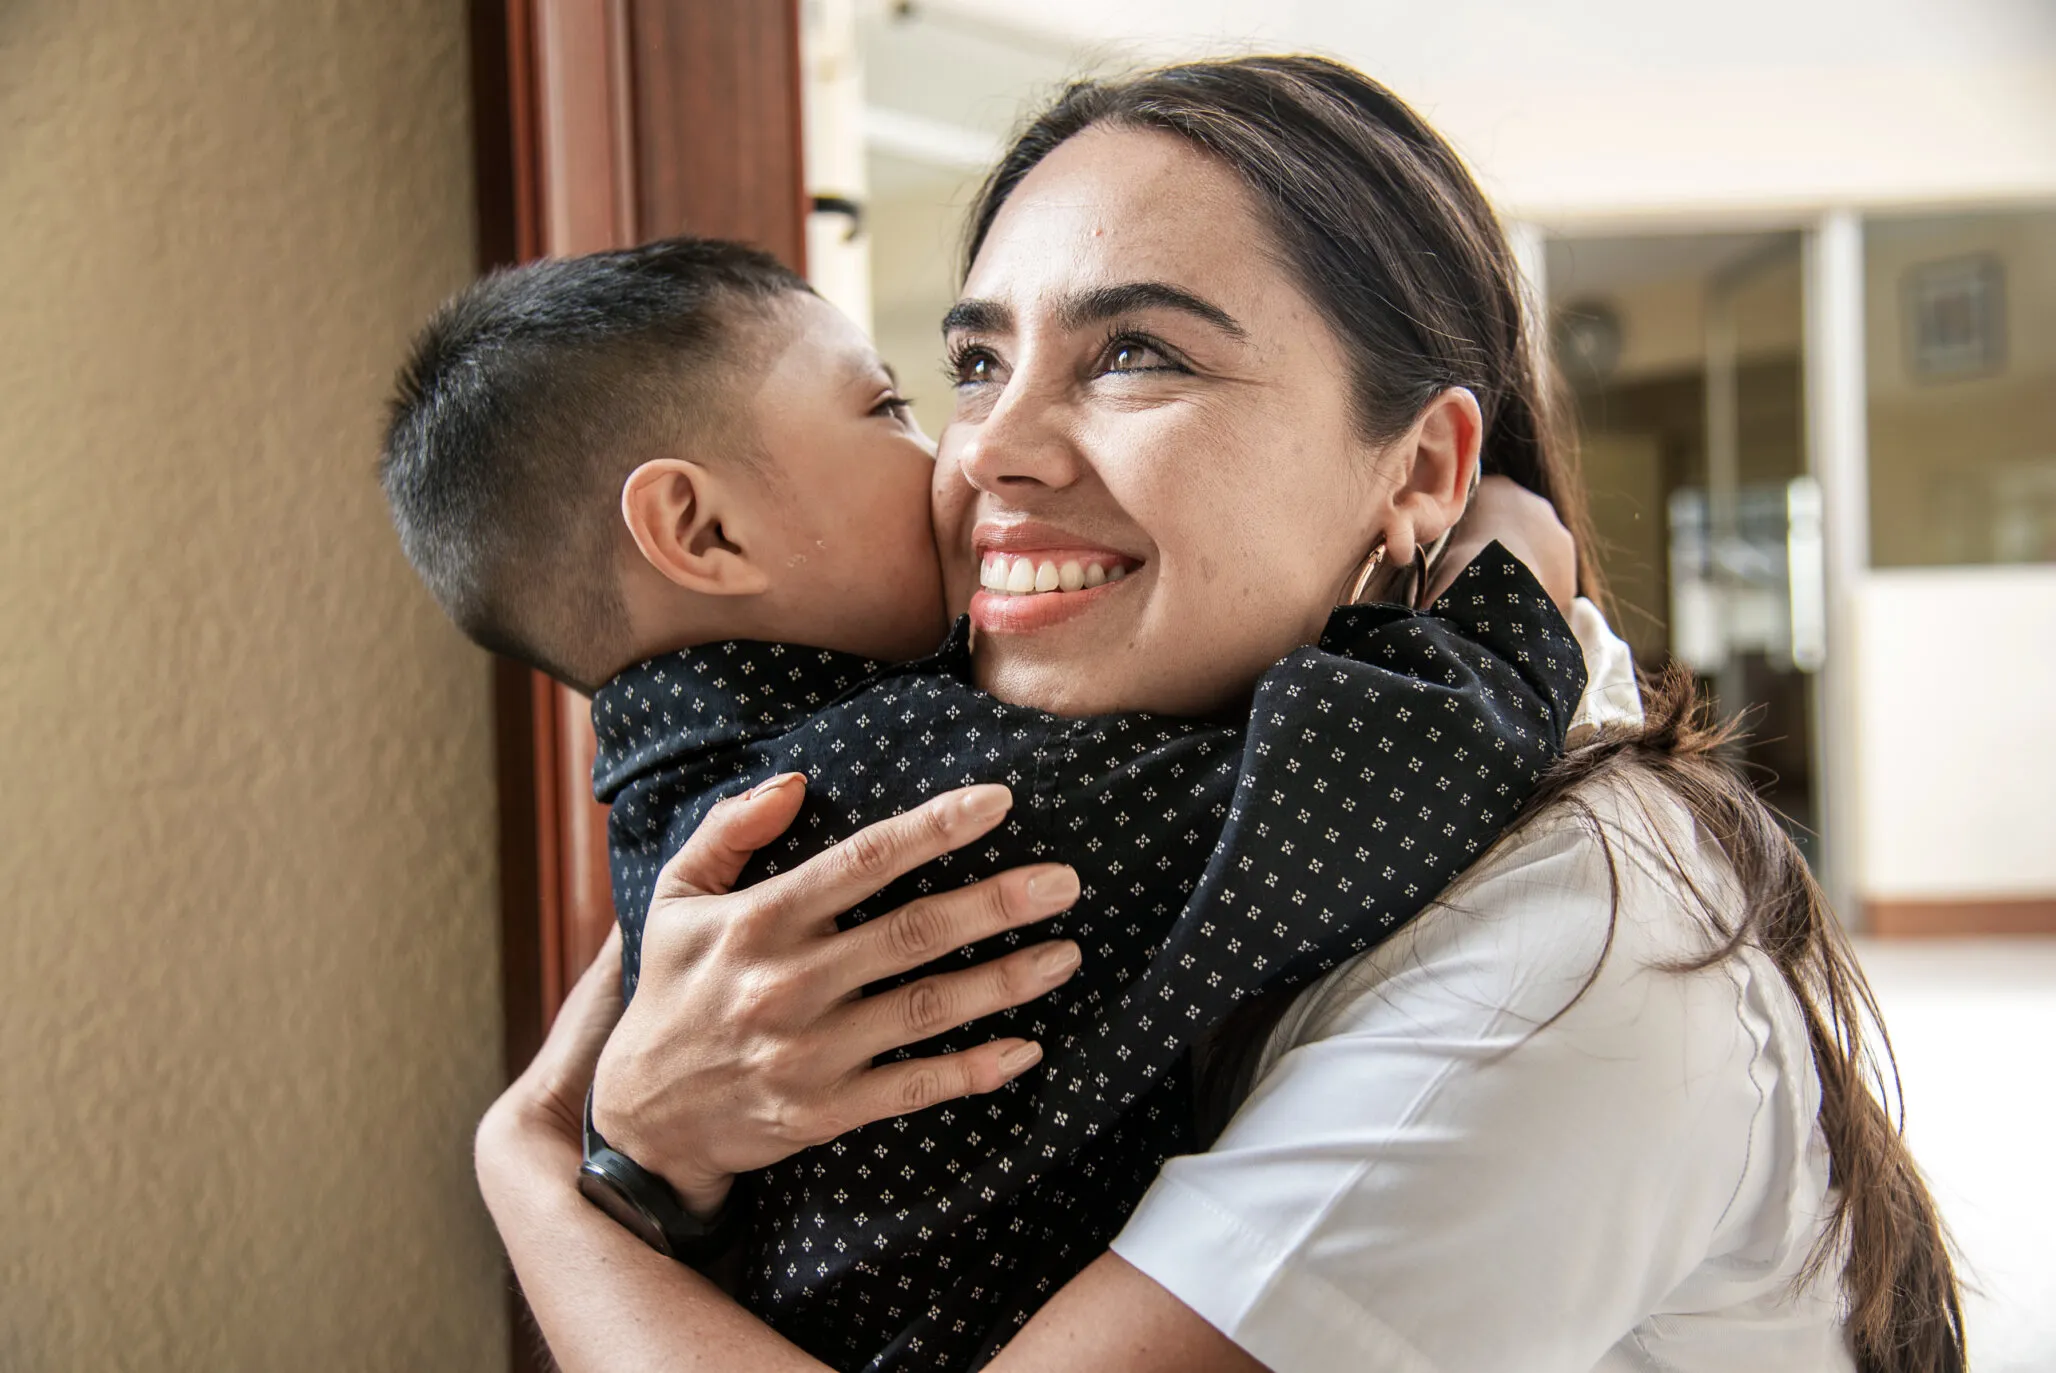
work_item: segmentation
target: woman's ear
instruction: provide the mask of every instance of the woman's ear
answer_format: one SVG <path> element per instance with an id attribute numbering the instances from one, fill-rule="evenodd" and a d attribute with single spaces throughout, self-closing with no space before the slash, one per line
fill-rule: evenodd
<path id="1" fill-rule="evenodd" d="M 1412 562 L 1417 549 L 1434 543 L 1461 519 L 1475 484 L 1483 435 L 1482 412 L 1472 391 L 1451 386 L 1432 399 L 1406 434 L 1388 449 L 1386 460 L 1396 481 L 1385 531 L 1389 560 L 1400 567 Z"/>
<path id="2" fill-rule="evenodd" d="M 754 510 L 732 474 L 716 472 L 694 462 L 670 458 L 647 461 L 633 471 L 624 482 L 621 499 L 622 517 L 641 555 L 658 574 L 682 589 L 713 596 L 755 595 L 767 590 L 772 583 L 755 538 Z"/>

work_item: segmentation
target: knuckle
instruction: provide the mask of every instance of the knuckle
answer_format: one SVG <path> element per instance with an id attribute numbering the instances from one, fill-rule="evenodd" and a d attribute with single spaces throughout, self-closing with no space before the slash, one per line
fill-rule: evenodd
<path id="1" fill-rule="evenodd" d="M 946 846 L 952 837 L 954 828 L 951 810 L 945 804 L 937 803 L 925 807 L 921 813 L 922 826 L 930 837 L 939 844 Z"/>
<path id="2" fill-rule="evenodd" d="M 814 1112 L 789 1099 L 781 1099 L 767 1105 L 764 1112 L 763 1126 L 765 1133 L 783 1147 L 807 1148 L 817 1141 L 814 1134 L 817 1123 Z"/>
<path id="3" fill-rule="evenodd" d="M 837 1110 L 825 1108 L 811 1113 L 811 1137 L 806 1141 L 809 1147 L 835 1139 L 853 1129 L 856 1123 Z"/>
<path id="4" fill-rule="evenodd" d="M 859 831 L 844 843 L 842 847 L 844 865 L 855 875 L 868 879 L 885 877 L 892 871 L 898 847 L 875 827 Z"/>
<path id="5" fill-rule="evenodd" d="M 942 913 L 933 902 L 923 901 L 904 907 L 886 923 L 886 942 L 891 955 L 911 965 L 925 962 L 943 950 L 946 922 Z"/>
<path id="6" fill-rule="evenodd" d="M 736 935 L 758 939 L 783 925 L 787 911 L 787 903 L 783 891 L 752 888 L 727 905 L 721 923 L 723 929 Z"/>
<path id="7" fill-rule="evenodd" d="M 1027 905 L 1025 899 L 1018 901 L 1014 900 L 1017 889 L 1025 896 L 1025 883 L 994 880 L 987 883 L 981 895 L 982 913 L 994 927 L 1005 928 L 1026 915 Z"/>
<path id="8" fill-rule="evenodd" d="M 1029 950 L 994 963 L 990 976 L 995 1000 L 1001 1005 L 1010 1006 L 1029 1000 L 1041 989 L 1041 980 L 1034 961 L 1035 951 Z"/>
<path id="9" fill-rule="evenodd" d="M 899 1105 L 902 1111 L 916 1111 L 943 1099 L 948 1095 L 943 1074 L 932 1065 L 925 1065 L 905 1075 L 898 1088 Z"/>
<path id="10" fill-rule="evenodd" d="M 916 983 L 906 989 L 903 1006 L 903 1015 L 908 1029 L 917 1035 L 928 1036 L 950 1027 L 953 998 L 934 979 Z"/>
<path id="11" fill-rule="evenodd" d="M 783 1023 L 788 1017 L 794 993 L 792 979 L 771 969 L 755 967 L 738 975 L 734 987 L 733 1013 L 739 1021 L 754 1028 Z"/>
<path id="12" fill-rule="evenodd" d="M 778 1040 L 761 1045 L 751 1056 L 752 1076 L 763 1084 L 776 1100 L 778 1110 L 788 1116 L 796 1115 L 800 1110 L 795 1101 L 804 1099 L 806 1057 L 790 1041 Z"/>

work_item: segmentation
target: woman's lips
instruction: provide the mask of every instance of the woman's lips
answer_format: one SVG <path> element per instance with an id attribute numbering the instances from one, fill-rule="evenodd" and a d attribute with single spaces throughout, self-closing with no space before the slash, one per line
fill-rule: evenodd
<path id="1" fill-rule="evenodd" d="M 986 550 L 980 559 L 980 588 L 969 605 L 973 621 L 981 630 L 993 633 L 1021 633 L 1047 628 L 1079 616 L 1115 594 L 1139 564 L 1135 560 L 1101 549 L 1040 549 L 1011 553 Z"/>

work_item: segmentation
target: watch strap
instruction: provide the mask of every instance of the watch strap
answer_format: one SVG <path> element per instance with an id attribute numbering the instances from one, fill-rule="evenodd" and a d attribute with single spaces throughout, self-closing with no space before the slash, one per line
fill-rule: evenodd
<path id="1" fill-rule="evenodd" d="M 687 1209 L 668 1182 L 609 1145 L 593 1124 L 592 1091 L 589 1087 L 584 1110 L 581 1188 L 589 1189 L 594 1183 L 609 1190 L 635 1214 L 642 1224 L 624 1223 L 660 1253 L 690 1266 L 700 1266 L 720 1257 L 741 1240 L 748 1210 L 740 1194 L 743 1180 L 739 1177 L 719 1213 L 710 1220 L 701 1220 Z"/>

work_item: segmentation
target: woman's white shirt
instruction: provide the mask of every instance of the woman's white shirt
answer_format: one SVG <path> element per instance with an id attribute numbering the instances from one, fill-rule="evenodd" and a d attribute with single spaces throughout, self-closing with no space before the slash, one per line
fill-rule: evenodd
<path id="1" fill-rule="evenodd" d="M 1797 1001 L 1768 957 L 1754 948 L 1694 974 L 1664 967 L 1708 948 L 1706 917 L 1674 875 L 1678 865 L 1717 909 L 1735 910 L 1732 880 L 1714 845 L 1666 791 L 1616 784 L 1592 787 L 1501 843 L 1403 932 L 1303 992 L 1272 1035 L 1250 1096 L 1210 1152 L 1171 1160 L 1112 1248 L 1277 1373 L 1626 1373 L 1769 1373 L 1853 1369 L 1842 1338 L 1836 1261 L 1811 1283 L 1798 1282 L 1829 1208 L 1828 1164 L 1808 1035 Z M 1624 648 L 1585 605 L 1574 618 L 1591 676 L 1580 724 L 1640 715 Z"/>

